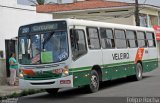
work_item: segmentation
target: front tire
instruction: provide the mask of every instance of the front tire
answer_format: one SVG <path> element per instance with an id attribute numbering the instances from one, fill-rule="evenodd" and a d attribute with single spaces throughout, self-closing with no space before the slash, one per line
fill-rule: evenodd
<path id="1" fill-rule="evenodd" d="M 54 88 L 52 89 L 45 89 L 46 92 L 52 95 L 57 94 L 59 89 L 60 88 Z"/>
<path id="2" fill-rule="evenodd" d="M 88 87 L 89 87 L 89 92 L 93 93 L 98 91 L 99 89 L 99 76 L 96 70 L 92 70 L 91 72 L 90 79 L 90 83 Z"/>

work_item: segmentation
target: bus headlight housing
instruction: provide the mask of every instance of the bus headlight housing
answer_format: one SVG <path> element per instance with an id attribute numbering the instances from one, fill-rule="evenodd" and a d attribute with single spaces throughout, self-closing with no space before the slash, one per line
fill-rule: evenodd
<path id="1" fill-rule="evenodd" d="M 20 80 L 21 78 L 22 80 L 24 76 L 21 72 L 19 75 Z"/>
<path id="2" fill-rule="evenodd" d="M 62 74 L 62 76 L 68 76 L 69 75 L 69 71 L 68 66 L 65 66 L 65 67 L 57 69 L 52 70 L 52 73 L 58 74 Z"/>
<path id="3" fill-rule="evenodd" d="M 19 69 L 19 75 L 18 75 L 20 79 L 23 79 L 24 77 L 22 70 L 25 68 L 21 67 Z"/>
<path id="4" fill-rule="evenodd" d="M 62 71 L 62 76 L 68 76 L 69 75 L 69 71 L 68 66 L 65 66 Z"/>
<path id="5" fill-rule="evenodd" d="M 26 69 L 20 68 L 19 78 L 22 79 L 25 77 L 23 76 L 31 75 L 31 76 L 35 75 L 35 72 L 34 71 L 30 69 Z"/>

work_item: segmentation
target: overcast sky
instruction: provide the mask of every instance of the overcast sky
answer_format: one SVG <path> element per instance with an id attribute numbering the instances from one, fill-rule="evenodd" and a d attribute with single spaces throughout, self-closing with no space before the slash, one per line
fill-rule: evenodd
<path id="1" fill-rule="evenodd" d="M 139 3 L 143 3 L 157 6 L 160 6 L 160 0 L 139 0 Z M 17 3 L 23 4 L 30 5 L 33 4 L 29 1 L 35 1 L 33 0 L 16 0 L 19 2 Z M 136 1 L 134 0 L 108 0 L 111 1 L 119 1 L 126 2 L 130 3 Z M 47 3 L 52 2 L 54 3 L 55 2 L 56 4 L 57 0 L 46 0 Z M 61 0 L 64 2 L 71 2 L 74 0 Z"/>
<path id="2" fill-rule="evenodd" d="M 160 6 L 160 0 L 139 0 L 139 3 L 142 3 L 143 5 L 143 3 L 157 6 Z M 119 1 L 131 3 L 136 1 L 134 0 L 109 0 L 112 1 Z"/>
<path id="3" fill-rule="evenodd" d="M 34 4 L 30 1 L 37 1 L 35 0 L 17 0 L 19 4 L 22 4 L 31 5 Z M 50 3 L 57 3 L 58 0 L 45 0 L 45 2 Z M 70 3 L 74 0 L 62 0 L 62 2 L 66 3 Z"/>

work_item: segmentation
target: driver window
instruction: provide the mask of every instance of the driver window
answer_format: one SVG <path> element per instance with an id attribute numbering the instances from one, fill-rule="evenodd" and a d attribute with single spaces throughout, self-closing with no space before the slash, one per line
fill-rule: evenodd
<path id="1" fill-rule="evenodd" d="M 32 52 L 33 50 L 32 57 L 32 61 L 31 59 L 32 64 L 35 64 L 40 62 L 40 35 L 36 34 L 38 35 L 33 35 L 31 38 L 32 42 L 33 40 L 32 45 Z"/>

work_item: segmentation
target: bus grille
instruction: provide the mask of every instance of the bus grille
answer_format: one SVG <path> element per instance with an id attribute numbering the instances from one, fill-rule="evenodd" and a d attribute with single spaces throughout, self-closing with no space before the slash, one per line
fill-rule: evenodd
<path id="1" fill-rule="evenodd" d="M 52 79 L 56 79 L 61 77 L 61 74 L 55 74 L 50 71 L 45 71 L 43 73 L 39 72 L 36 72 L 35 75 L 28 75 L 24 76 L 24 79 L 29 80 L 43 80 Z"/>

